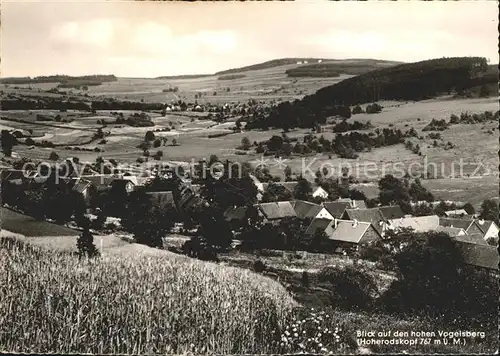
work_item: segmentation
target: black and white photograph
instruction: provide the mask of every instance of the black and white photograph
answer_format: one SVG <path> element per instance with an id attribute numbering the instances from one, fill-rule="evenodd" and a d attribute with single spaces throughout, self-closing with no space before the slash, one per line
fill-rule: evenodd
<path id="1" fill-rule="evenodd" d="M 494 354 L 498 352 L 499 252 L 499 10 L 497 1 L 227 1 L 1 0 L 0 83 L 0 353 L 22 354 L 173 355 L 363 354 Z"/>

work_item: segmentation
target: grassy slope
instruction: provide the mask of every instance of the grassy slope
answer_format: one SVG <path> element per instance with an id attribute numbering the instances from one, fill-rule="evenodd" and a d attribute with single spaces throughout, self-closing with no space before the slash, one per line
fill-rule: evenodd
<path id="1" fill-rule="evenodd" d="M 173 257 L 167 252 L 157 250 L 158 254 L 136 251 L 132 255 L 108 254 L 90 264 L 65 254 L 29 248 L 17 245 L 13 247 L 0 249 L 1 260 L 8 262 L 0 265 L 0 299 L 0 319 L 5 321 L 0 324 L 0 349 L 11 352 L 74 353 L 89 352 L 102 354 L 183 353 L 269 353 L 272 336 L 271 331 L 282 325 L 295 303 L 281 286 L 272 280 L 243 270 L 201 262 L 183 257 Z"/>

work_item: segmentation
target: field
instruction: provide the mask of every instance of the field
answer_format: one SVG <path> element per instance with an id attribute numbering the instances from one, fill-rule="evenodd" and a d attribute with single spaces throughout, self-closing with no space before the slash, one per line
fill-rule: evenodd
<path id="1" fill-rule="evenodd" d="M 282 327 L 296 304 L 279 284 L 271 280 L 237 268 L 222 267 L 181 257 L 172 258 L 170 253 L 162 251 L 157 255 L 137 253 L 127 258 L 121 255 L 107 255 L 95 262 L 80 261 L 67 254 L 45 251 L 16 243 L 8 248 L 4 245 L 13 243 L 4 240 L 0 254 L 5 263 L 1 264 L 0 303 L 0 348 L 11 352 L 72 353 L 124 354 L 167 353 L 267 353 L 272 352 L 271 342 L 275 337 L 271 332 Z"/>

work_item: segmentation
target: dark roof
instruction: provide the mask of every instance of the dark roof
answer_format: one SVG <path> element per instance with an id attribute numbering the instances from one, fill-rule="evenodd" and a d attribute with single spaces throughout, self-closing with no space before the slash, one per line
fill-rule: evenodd
<path id="1" fill-rule="evenodd" d="M 494 224 L 497 225 L 491 220 L 476 220 L 476 223 L 479 228 L 483 233 L 484 234 L 488 231 L 490 227 Z M 482 221 L 482 225 L 481 223 Z"/>
<path id="2" fill-rule="evenodd" d="M 306 228 L 305 234 L 311 236 L 315 234 L 317 230 L 325 231 L 325 232 L 329 237 L 333 232 L 333 221 L 329 219 L 325 219 L 319 218 L 317 219 L 313 219 L 307 229 Z"/>
<path id="3" fill-rule="evenodd" d="M 323 205 L 328 212 L 335 218 L 340 219 L 344 213 L 346 209 L 350 208 L 350 203 L 348 202 L 340 202 L 336 201 L 338 202 L 327 202 L 323 203 Z"/>
<path id="4" fill-rule="evenodd" d="M 322 208 L 322 206 L 311 202 L 300 200 L 296 200 L 292 202 L 292 205 L 296 213 L 296 216 L 301 219 L 309 218 L 313 219 Z"/>
<path id="5" fill-rule="evenodd" d="M 379 224 L 380 221 L 385 221 L 384 217 L 378 208 L 371 208 L 369 209 L 346 209 L 345 214 L 348 218 L 348 220 L 356 220 L 360 222 L 367 222 L 372 224 L 376 230 L 381 233 L 384 227 Z"/>
<path id="6" fill-rule="evenodd" d="M 111 175 L 83 175 L 80 177 L 88 181 L 89 181 L 95 186 L 102 189 L 102 188 L 106 188 L 110 186 L 111 185 L 113 181 L 117 179 L 115 176 Z"/>
<path id="7" fill-rule="evenodd" d="M 467 232 L 467 231 L 474 222 L 473 220 L 469 219 L 449 218 L 444 217 L 440 217 L 439 220 L 439 225 L 444 226 L 462 228 Z"/>
<path id="8" fill-rule="evenodd" d="M 480 245 L 488 245 L 488 243 L 486 242 L 481 234 L 475 233 L 477 234 L 469 234 L 456 236 L 453 238 L 457 241 L 463 242 L 472 243 Z"/>
<path id="9" fill-rule="evenodd" d="M 271 220 L 282 219 L 288 217 L 296 217 L 297 215 L 290 201 L 286 201 L 284 202 L 274 202 L 257 204 L 257 207 L 266 219 Z"/>
<path id="10" fill-rule="evenodd" d="M 466 231 L 461 228 L 449 227 L 439 226 L 434 230 L 437 232 L 443 232 L 447 233 L 450 237 L 458 236 L 461 234 L 465 235 L 466 233 L 464 232 Z"/>
<path id="11" fill-rule="evenodd" d="M 340 198 L 336 200 L 338 201 L 336 202 L 347 202 L 350 204 L 350 208 L 354 208 L 365 209 L 367 208 L 365 201 L 361 200 L 353 200 L 350 198 Z"/>
<path id="12" fill-rule="evenodd" d="M 333 233 L 329 237 L 330 239 L 340 241 L 353 243 L 358 244 L 366 232 L 370 227 L 371 223 L 367 222 L 354 221 L 342 220 L 337 220 L 337 225 L 334 229 Z"/>
<path id="13" fill-rule="evenodd" d="M 487 245 L 481 245 L 467 242 L 457 241 L 457 246 L 461 253 L 464 259 L 464 263 L 475 266 L 494 270 L 498 270 L 499 258 L 498 252 L 496 247 Z"/>
<path id="14" fill-rule="evenodd" d="M 398 205 L 395 205 L 391 206 L 384 206 L 378 207 L 383 216 L 386 220 L 399 218 L 403 218 L 405 215 L 400 206 Z"/>

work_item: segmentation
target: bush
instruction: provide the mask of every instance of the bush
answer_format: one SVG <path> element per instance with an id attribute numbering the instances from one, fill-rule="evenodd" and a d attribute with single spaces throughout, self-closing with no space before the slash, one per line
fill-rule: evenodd
<path id="1" fill-rule="evenodd" d="M 366 113 L 371 114 L 376 113 L 380 113 L 382 110 L 382 106 L 376 103 L 371 104 L 367 105 L 366 109 Z"/>
<path id="2" fill-rule="evenodd" d="M 378 290 L 376 284 L 371 276 L 363 269 L 348 266 L 342 269 L 334 267 L 326 267 L 321 270 L 318 277 L 321 282 L 329 282 L 331 291 L 330 298 L 332 305 L 346 309 L 368 309 L 372 306 L 374 299 L 378 294 Z"/>
<path id="3" fill-rule="evenodd" d="M 56 152 L 52 151 L 49 156 L 49 160 L 55 161 L 59 160 L 60 157 L 59 156 Z"/>
<path id="4" fill-rule="evenodd" d="M 255 272 L 260 273 L 264 272 L 266 269 L 265 263 L 260 260 L 256 260 L 253 265 L 253 268 Z"/>

